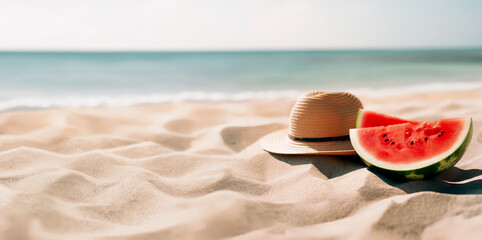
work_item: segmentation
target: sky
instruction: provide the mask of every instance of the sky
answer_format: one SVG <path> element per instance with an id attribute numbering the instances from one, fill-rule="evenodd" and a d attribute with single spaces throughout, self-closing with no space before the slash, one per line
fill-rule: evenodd
<path id="1" fill-rule="evenodd" d="M 44 0 L 40 1 L 22 0 L 0 0 L 0 50 L 71 50 L 75 51 L 120 50 L 164 51 L 191 50 L 274 50 L 299 49 L 422 48 L 455 48 L 482 47 L 482 1 L 478 0 L 332 0 L 160 0 Z"/>

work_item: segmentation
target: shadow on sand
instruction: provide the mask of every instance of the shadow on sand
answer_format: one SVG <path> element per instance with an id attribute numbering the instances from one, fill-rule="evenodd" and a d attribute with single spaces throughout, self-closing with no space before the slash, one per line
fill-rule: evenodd
<path id="1" fill-rule="evenodd" d="M 482 194 L 482 179 L 469 180 L 482 175 L 482 169 L 472 169 L 466 170 L 454 167 L 441 174 L 431 179 L 422 180 L 400 181 L 394 180 L 369 168 L 370 171 L 386 183 L 394 187 L 396 187 L 407 193 L 413 193 L 427 191 L 450 194 Z"/>
<path id="2" fill-rule="evenodd" d="M 472 179 L 482 175 L 482 169 L 470 169 L 466 170 L 456 167 L 452 167 L 451 169 L 431 179 L 423 180 L 419 180 L 403 181 L 395 180 L 371 169 L 367 169 L 377 177 L 390 186 L 398 188 L 407 193 L 412 193 L 428 191 L 451 194 L 482 194 L 482 179 Z M 367 168 L 358 156 L 333 156 L 299 155 L 295 156 L 271 154 L 271 156 L 280 161 L 293 165 L 297 165 L 312 164 L 323 174 L 329 179 L 341 176 L 358 169 Z M 358 181 L 365 181 L 361 179 Z"/>
<path id="3" fill-rule="evenodd" d="M 358 156 L 333 156 L 311 155 L 282 155 L 274 154 L 270 153 L 272 157 L 280 161 L 287 163 L 291 165 L 300 165 L 311 164 L 316 167 L 319 171 L 329 179 L 341 176 L 350 172 L 367 167 L 363 163 Z"/>

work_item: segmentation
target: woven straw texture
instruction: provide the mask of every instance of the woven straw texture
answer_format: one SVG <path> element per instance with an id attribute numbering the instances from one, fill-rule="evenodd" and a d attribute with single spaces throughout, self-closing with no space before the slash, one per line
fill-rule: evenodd
<path id="1" fill-rule="evenodd" d="M 265 137 L 261 142 L 263 148 L 269 152 L 281 154 L 313 154 L 336 155 L 351 155 L 356 154 L 351 145 L 349 139 L 333 141 L 311 142 L 294 140 L 288 136 L 305 139 L 338 137 L 347 136 L 350 128 L 354 128 L 356 124 L 356 118 L 358 109 L 363 108 L 361 101 L 354 95 L 346 92 L 334 92 L 312 91 L 301 96 L 292 109 L 290 115 L 289 129 L 271 134 Z"/>

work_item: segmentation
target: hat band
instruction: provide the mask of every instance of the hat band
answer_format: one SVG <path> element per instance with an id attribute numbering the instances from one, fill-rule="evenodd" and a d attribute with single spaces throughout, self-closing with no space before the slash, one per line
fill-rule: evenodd
<path id="1" fill-rule="evenodd" d="M 334 141 L 347 140 L 349 139 L 349 135 L 340 136 L 336 137 L 332 137 L 316 138 L 309 138 L 295 137 L 289 134 L 287 135 L 293 140 L 307 142 L 321 142 Z"/>

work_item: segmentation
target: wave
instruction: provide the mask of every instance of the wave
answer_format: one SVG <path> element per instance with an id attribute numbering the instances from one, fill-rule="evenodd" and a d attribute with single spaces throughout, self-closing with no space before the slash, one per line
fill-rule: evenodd
<path id="1" fill-rule="evenodd" d="M 231 93 L 233 92 L 210 92 L 194 91 L 174 93 L 152 94 L 113 95 L 73 96 L 65 97 L 67 96 L 32 97 L 19 97 L 9 96 L 9 99 L 0 100 L 0 112 L 20 110 L 71 107 L 75 108 L 84 107 L 123 107 L 147 104 L 184 102 L 234 102 L 264 100 L 295 100 L 302 94 L 309 90 L 280 90 L 276 91 L 250 91 Z M 452 91 L 482 90 L 482 82 L 436 82 L 430 83 L 393 87 L 373 88 L 319 89 L 316 90 L 337 91 L 347 91 L 362 96 L 368 96 L 371 98 L 379 98 L 417 93 Z"/>
<path id="2" fill-rule="evenodd" d="M 193 102 L 197 101 L 210 102 L 239 101 L 262 100 L 295 99 L 300 95 L 301 91 L 288 90 L 286 91 L 259 91 L 232 93 L 222 92 L 185 92 L 166 94 L 134 95 L 107 96 L 109 95 L 89 96 L 63 97 L 51 97 L 17 98 L 0 101 L 0 111 L 49 108 L 66 107 L 112 107 L 122 107 L 147 104 L 183 102 Z"/>

